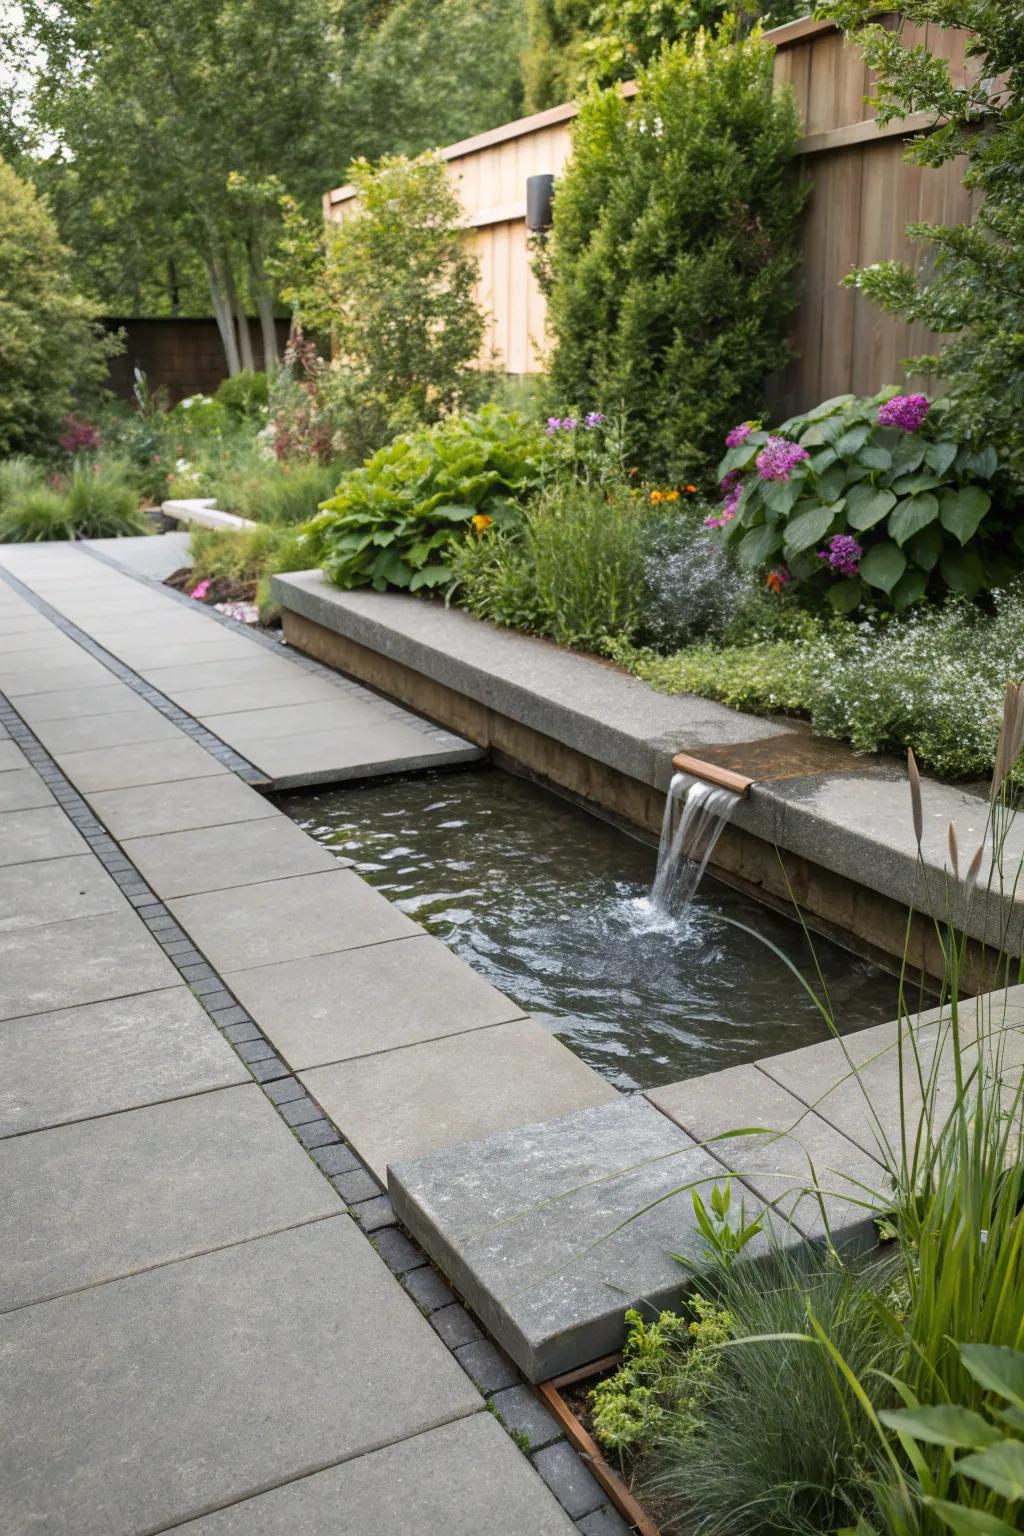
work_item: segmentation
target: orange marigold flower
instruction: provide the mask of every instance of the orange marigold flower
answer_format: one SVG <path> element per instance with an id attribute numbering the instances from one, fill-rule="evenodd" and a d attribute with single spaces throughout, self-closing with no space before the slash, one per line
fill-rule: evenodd
<path id="1" fill-rule="evenodd" d="M 698 490 L 698 486 L 691 484 L 687 484 L 685 487 L 685 491 L 689 494 L 696 494 Z"/>
<path id="2" fill-rule="evenodd" d="M 482 534 L 488 527 L 492 526 L 494 519 L 486 514 L 478 513 L 471 518 L 471 522 L 478 534 Z"/>
<path id="3" fill-rule="evenodd" d="M 786 583 L 781 573 L 777 570 L 771 570 L 766 577 L 766 584 L 771 591 L 777 595 L 782 591 Z"/>
<path id="4" fill-rule="evenodd" d="M 678 501 L 680 494 L 676 488 L 664 493 L 663 500 L 670 502 Z"/>

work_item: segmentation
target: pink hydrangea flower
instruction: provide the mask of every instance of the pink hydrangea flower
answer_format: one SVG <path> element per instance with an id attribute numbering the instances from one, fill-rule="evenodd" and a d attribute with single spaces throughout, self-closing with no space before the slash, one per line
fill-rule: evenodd
<path id="1" fill-rule="evenodd" d="M 732 448 L 740 446 L 750 434 L 753 429 L 753 423 L 745 422 L 739 424 L 729 431 L 725 439 L 727 447 Z"/>
<path id="2" fill-rule="evenodd" d="M 845 576 L 853 576 L 858 573 L 863 552 L 861 545 L 851 535 L 835 534 L 828 542 L 828 550 L 818 551 L 818 558 L 827 561 L 830 569 L 835 573 Z"/>
<path id="3" fill-rule="evenodd" d="M 907 396 L 896 395 L 878 408 L 878 422 L 884 426 L 896 426 L 908 433 L 916 431 L 923 423 L 930 409 L 928 398 L 920 393 Z"/>
<path id="4" fill-rule="evenodd" d="M 764 447 L 757 456 L 756 463 L 761 479 L 767 481 L 788 481 L 797 464 L 809 458 L 808 451 L 802 446 L 774 436 L 769 436 Z"/>

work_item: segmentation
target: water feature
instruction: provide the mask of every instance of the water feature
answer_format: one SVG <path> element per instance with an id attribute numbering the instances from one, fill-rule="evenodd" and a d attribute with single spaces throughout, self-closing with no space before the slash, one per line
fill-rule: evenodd
<path id="1" fill-rule="evenodd" d="M 674 915 L 683 923 L 687 921 L 689 908 L 720 836 L 740 799 L 735 793 L 682 773 L 674 773 L 667 797 L 651 897 L 652 904 Z"/>
<path id="2" fill-rule="evenodd" d="M 358 872 L 621 1089 L 654 1086 L 823 1039 L 827 1028 L 787 967 L 755 935 L 722 921 L 723 916 L 747 924 L 814 979 L 812 958 L 798 924 L 705 876 L 683 919 L 651 898 L 657 856 L 651 847 L 527 780 L 487 768 L 283 796 L 281 806 L 312 835 L 354 861 Z M 834 944 L 822 939 L 814 947 L 837 1017 L 847 1031 L 896 1016 L 896 979 Z"/>

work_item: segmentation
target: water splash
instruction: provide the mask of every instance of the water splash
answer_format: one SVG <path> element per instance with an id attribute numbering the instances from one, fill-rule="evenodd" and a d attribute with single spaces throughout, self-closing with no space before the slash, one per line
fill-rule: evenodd
<path id="1" fill-rule="evenodd" d="M 685 917 L 718 839 L 740 799 L 735 793 L 682 773 L 675 773 L 667 796 L 656 870 L 650 897 L 653 908 L 679 919 Z"/>

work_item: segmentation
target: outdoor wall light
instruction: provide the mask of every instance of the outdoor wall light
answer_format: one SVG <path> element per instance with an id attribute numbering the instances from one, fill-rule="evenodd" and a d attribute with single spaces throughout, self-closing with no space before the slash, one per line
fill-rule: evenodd
<path id="1" fill-rule="evenodd" d="M 550 229 L 553 221 L 552 211 L 555 179 L 553 174 L 540 174 L 527 177 L 526 188 L 526 227 L 529 232 L 538 233 Z"/>

